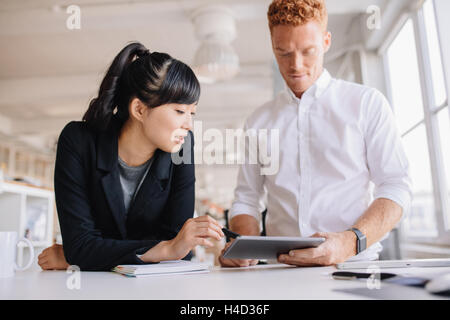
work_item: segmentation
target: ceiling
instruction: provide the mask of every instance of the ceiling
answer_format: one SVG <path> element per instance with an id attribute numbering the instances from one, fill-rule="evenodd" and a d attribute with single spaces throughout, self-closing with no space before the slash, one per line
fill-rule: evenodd
<path id="1" fill-rule="evenodd" d="M 122 47 L 132 40 L 140 41 L 152 51 L 166 52 L 188 64 L 192 63 L 195 52 L 199 45 L 190 18 L 192 11 L 201 5 L 213 3 L 227 5 L 235 13 L 238 35 L 233 45 L 239 56 L 242 70 L 238 76 L 231 81 L 210 85 L 202 85 L 202 94 L 197 114 L 197 120 L 203 120 L 203 127 L 230 128 L 241 127 L 244 119 L 257 107 L 273 97 L 273 60 L 266 18 L 266 13 L 270 0 L 151 0 L 144 1 L 122 0 L 20 0 L 1 0 L 0 5 L 0 39 L 2 46 L 0 57 L 0 133 L 12 139 L 26 141 L 40 148 L 51 150 L 59 132 L 67 121 L 80 119 L 89 102 L 95 95 L 101 80 L 109 64 Z M 330 55 L 339 55 L 339 51 L 361 42 L 360 18 L 371 4 L 384 8 L 394 0 L 327 0 L 330 17 L 330 29 L 333 34 L 334 44 Z M 66 26 L 67 17 L 66 6 L 76 3 L 81 9 L 81 30 L 69 30 Z"/>

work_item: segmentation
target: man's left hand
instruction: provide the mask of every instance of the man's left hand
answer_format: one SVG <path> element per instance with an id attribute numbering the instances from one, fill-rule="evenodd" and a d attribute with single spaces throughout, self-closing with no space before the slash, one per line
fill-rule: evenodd
<path id="1" fill-rule="evenodd" d="M 356 235 L 351 231 L 344 231 L 346 232 L 334 233 L 328 233 L 320 232 L 313 235 L 312 237 L 319 237 L 327 239 L 321 245 L 315 248 L 292 250 L 287 254 L 283 254 L 278 257 L 279 262 L 287 264 L 307 267 L 320 266 L 329 266 L 344 262 L 356 254 Z"/>

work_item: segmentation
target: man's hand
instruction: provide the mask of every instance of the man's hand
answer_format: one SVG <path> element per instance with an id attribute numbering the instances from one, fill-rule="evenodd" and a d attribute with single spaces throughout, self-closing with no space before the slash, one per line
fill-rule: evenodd
<path id="1" fill-rule="evenodd" d="M 346 232 L 334 233 L 316 233 L 311 237 L 321 237 L 327 239 L 321 245 L 315 248 L 292 250 L 287 254 L 283 254 L 278 257 L 279 262 L 287 264 L 307 267 L 320 266 L 329 266 L 344 262 L 356 254 L 356 235 L 351 231 L 344 231 Z"/>
<path id="2" fill-rule="evenodd" d="M 38 257 L 38 263 L 43 270 L 66 270 L 70 266 L 67 262 L 65 258 L 63 250 L 63 246 L 58 244 L 54 244 L 54 245 L 45 249 Z"/>
<path id="3" fill-rule="evenodd" d="M 255 217 L 250 215 L 242 214 L 236 216 L 231 219 L 230 224 L 231 230 L 238 233 L 242 235 L 256 236 L 260 235 L 259 224 Z M 241 259 L 225 259 L 223 256 L 224 253 L 235 239 L 231 239 L 231 241 L 227 243 L 221 253 L 219 259 L 218 259 L 222 267 L 245 267 L 252 266 L 257 264 L 259 260 Z"/>
<path id="4" fill-rule="evenodd" d="M 253 266 L 257 264 L 258 264 L 259 260 L 241 259 L 227 259 L 223 257 L 224 252 L 225 252 L 234 240 L 235 239 L 231 239 L 231 241 L 226 244 L 219 257 L 219 261 L 222 267 L 244 267 Z"/>

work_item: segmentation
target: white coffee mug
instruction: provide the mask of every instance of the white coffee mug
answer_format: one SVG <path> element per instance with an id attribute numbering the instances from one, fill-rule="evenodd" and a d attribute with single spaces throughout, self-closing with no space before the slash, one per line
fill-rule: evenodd
<path id="1" fill-rule="evenodd" d="M 18 239 L 18 232 L 0 232 L 0 278 L 13 277 L 16 270 L 20 271 L 28 269 L 34 261 L 34 249 L 32 243 L 28 239 L 24 238 Z M 28 262 L 24 267 L 20 267 L 16 264 L 16 260 L 17 244 L 23 241 L 28 245 L 30 249 L 30 257 Z"/>

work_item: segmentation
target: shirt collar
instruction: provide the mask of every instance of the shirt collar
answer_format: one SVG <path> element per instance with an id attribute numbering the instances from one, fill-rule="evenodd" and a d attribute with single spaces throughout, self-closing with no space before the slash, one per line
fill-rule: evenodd
<path id="1" fill-rule="evenodd" d="M 328 86 L 332 78 L 329 72 L 324 68 L 322 73 L 313 85 L 304 92 L 303 96 L 308 95 L 314 96 L 315 99 L 319 98 Z M 298 98 L 288 86 L 287 89 L 291 98 L 295 101 L 299 102 L 301 99 Z"/>

